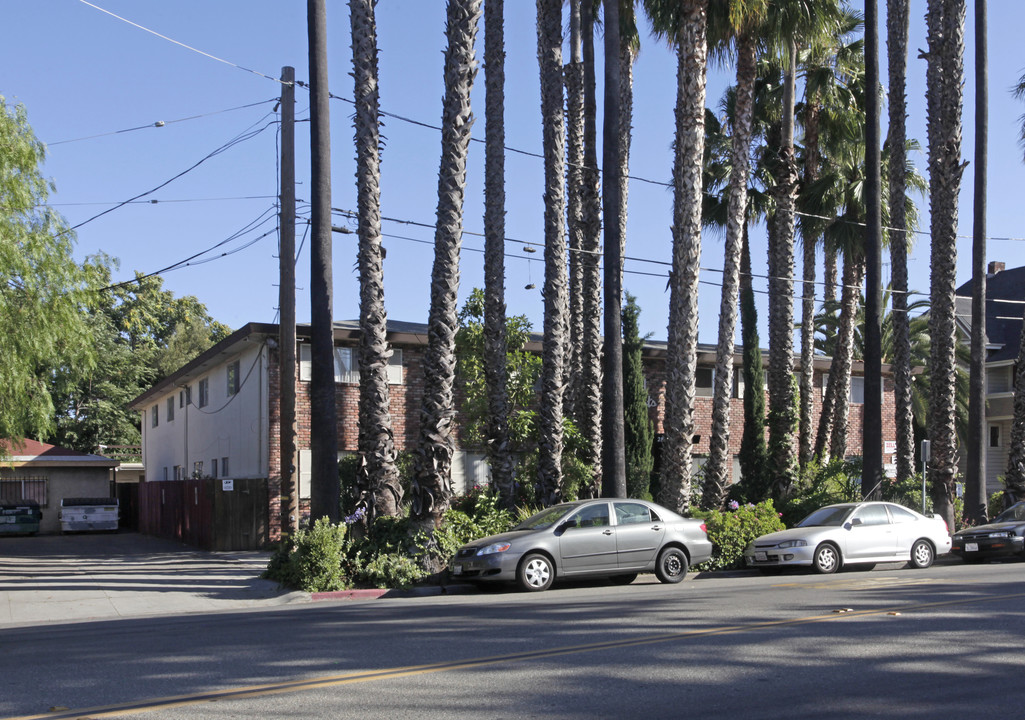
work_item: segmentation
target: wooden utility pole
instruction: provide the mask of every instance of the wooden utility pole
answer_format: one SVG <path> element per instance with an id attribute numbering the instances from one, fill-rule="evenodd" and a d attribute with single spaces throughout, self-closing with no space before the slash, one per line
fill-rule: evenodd
<path id="1" fill-rule="evenodd" d="M 335 401 L 332 284 L 332 251 L 329 100 L 327 64 L 326 17 L 325 0 L 307 0 L 311 110 L 311 334 L 312 338 L 311 407 L 311 519 L 315 520 L 326 517 L 333 522 L 340 520 L 340 486 L 337 465 L 337 414 Z"/>
<path id="2" fill-rule="evenodd" d="M 870 497 L 879 498 L 883 475 L 882 406 L 882 344 L 881 313 L 882 301 L 881 268 L 882 244 L 880 125 L 880 104 L 878 6 L 877 0 L 865 0 L 866 117 L 865 133 L 866 201 L 865 257 L 866 263 L 866 301 L 864 337 L 865 341 L 863 441 L 862 446 L 863 463 L 862 494 L 866 499 Z"/>
<path id="3" fill-rule="evenodd" d="M 295 229 L 296 203 L 295 195 L 294 67 L 284 66 L 281 73 L 281 150 L 279 224 L 279 364 L 280 372 L 279 389 L 280 510 L 281 535 L 294 535 L 298 529 L 299 507 L 295 455 L 296 331 L 295 322 Z"/>

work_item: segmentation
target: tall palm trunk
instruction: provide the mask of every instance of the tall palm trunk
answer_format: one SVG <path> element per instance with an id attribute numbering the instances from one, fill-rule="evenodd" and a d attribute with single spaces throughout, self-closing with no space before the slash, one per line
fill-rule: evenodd
<path id="1" fill-rule="evenodd" d="M 803 469 L 813 458 L 813 442 L 812 419 L 814 403 L 814 360 L 816 251 L 821 236 L 821 225 L 807 217 L 802 227 L 803 273 L 802 315 L 800 332 L 801 344 L 801 360 L 799 382 L 800 412 L 799 419 L 799 440 L 798 461 Z M 818 176 L 820 159 L 819 146 L 819 131 L 820 107 L 816 97 L 808 98 L 805 123 L 805 145 L 804 182 L 806 187 L 812 184 Z"/>
<path id="2" fill-rule="evenodd" d="M 445 68 L 445 89 L 442 124 L 442 149 L 439 173 L 437 223 L 428 328 L 428 344 L 424 359 L 424 387 L 420 416 L 419 440 L 415 457 L 412 490 L 412 512 L 419 525 L 438 524 L 451 496 L 451 468 L 453 449 L 452 426 L 454 415 L 453 388 L 455 373 L 455 339 L 458 328 L 457 305 L 463 205 L 466 181 L 466 162 L 473 118 L 470 106 L 470 93 L 476 71 L 474 47 L 482 0 L 449 0 L 447 4 Z"/>
<path id="3" fill-rule="evenodd" d="M 360 388 L 358 445 L 360 460 L 357 482 L 360 505 L 369 511 L 365 521 L 368 525 L 376 514 L 395 516 L 399 514 L 402 492 L 395 460 L 396 454 L 390 410 L 390 393 L 388 377 L 388 360 L 391 354 L 387 341 L 387 319 L 384 302 L 383 258 L 381 244 L 380 191 L 380 140 L 376 20 L 373 0 L 350 0 L 357 164 L 358 258 L 360 285 L 360 341 L 359 354 Z"/>
<path id="4" fill-rule="evenodd" d="M 620 140 L 621 91 L 619 54 L 621 29 L 618 0 L 605 2 L 605 32 L 603 158 L 604 183 L 603 187 L 604 245 L 604 340 L 602 392 L 603 496 L 626 497 L 625 431 L 623 409 L 622 333 L 621 329 L 623 240 L 619 220 L 623 210 L 620 178 L 621 164 L 619 158 L 622 147 Z"/>
<path id="5" fill-rule="evenodd" d="M 685 0 L 680 3 L 678 31 L 675 39 L 678 57 L 676 128 L 674 144 L 674 168 L 673 255 L 670 279 L 670 297 L 666 377 L 665 439 L 662 460 L 661 502 L 671 509 L 681 511 L 690 505 L 691 466 L 694 418 L 698 310 L 697 306 L 701 243 L 702 176 L 707 55 L 706 36 L 707 1 L 703 0 Z"/>
<path id="6" fill-rule="evenodd" d="M 601 323 L 602 319 L 601 250 L 601 197 L 597 153 L 596 106 L 593 2 L 583 1 L 581 7 L 581 32 L 582 38 L 584 113 L 584 169 L 582 175 L 582 231 L 580 260 L 582 269 L 583 323 L 580 354 L 581 378 L 575 406 L 584 447 L 582 459 L 592 472 L 591 486 L 581 491 L 593 497 L 600 495 L 603 481 L 602 454 L 602 387 L 603 383 Z"/>
<path id="7" fill-rule="evenodd" d="M 514 460 L 511 453 L 508 421 L 509 403 L 506 376 L 507 351 L 504 254 L 505 250 L 504 86 L 505 72 L 504 29 L 504 0 L 489 0 L 484 7 L 485 33 L 485 212 L 484 220 L 485 238 L 484 264 L 485 278 L 484 307 L 484 367 L 489 409 L 487 448 L 493 482 L 503 505 L 510 509 L 515 505 Z"/>
<path id="8" fill-rule="evenodd" d="M 930 369 L 931 373 L 929 431 L 931 449 L 928 473 L 933 482 L 933 497 L 936 509 L 946 520 L 949 527 L 954 528 L 954 504 L 956 472 L 956 417 L 955 386 L 956 382 L 955 331 L 956 236 L 958 220 L 958 198 L 963 166 L 961 156 L 961 115 L 963 104 L 965 0 L 929 0 L 927 18 L 928 37 L 927 68 L 927 116 L 931 229 L 931 302 L 929 324 L 931 342 Z"/>
<path id="9" fill-rule="evenodd" d="M 545 230 L 544 341 L 542 353 L 541 394 L 539 409 L 539 453 L 537 487 L 537 499 L 545 506 L 559 502 L 562 490 L 563 412 L 564 377 L 563 372 L 568 335 L 568 293 L 566 271 L 567 248 L 564 233 L 565 195 L 563 182 L 565 137 L 563 109 L 561 2 L 557 0 L 537 0 L 538 58 L 540 68 L 545 172 L 544 220 Z"/>
<path id="10" fill-rule="evenodd" d="M 733 383 L 733 363 L 736 347 L 735 339 L 739 297 L 740 259 L 745 227 L 754 101 L 753 96 L 756 77 L 756 45 L 754 36 L 748 33 L 738 40 L 734 123 L 732 137 L 732 163 L 721 300 L 708 459 L 703 468 L 705 477 L 701 502 L 703 509 L 717 508 L 722 504 L 729 483 L 732 458 L 730 451 L 730 407 Z"/>
<path id="11" fill-rule="evenodd" d="M 566 180 L 567 190 L 567 225 L 569 241 L 569 345 L 565 366 L 566 390 L 564 398 L 564 412 L 579 425 L 580 420 L 579 407 L 582 379 L 582 342 L 584 326 L 583 260 L 582 251 L 584 234 L 583 213 L 584 133 L 584 65 L 582 53 L 581 20 L 581 0 L 570 0 L 570 62 L 565 65 L 567 158 Z"/>
<path id="12" fill-rule="evenodd" d="M 797 423 L 796 410 L 794 406 L 793 357 L 794 242 L 795 200 L 797 177 L 793 139 L 794 107 L 794 78 L 796 71 L 796 46 L 791 40 L 790 57 L 785 74 L 783 111 L 783 130 L 774 188 L 776 208 L 772 221 L 776 231 L 770 235 L 769 266 L 769 371 L 768 375 L 769 397 L 769 460 L 774 476 L 775 497 L 785 497 L 796 478 L 797 466 L 793 438 Z"/>
<path id="13" fill-rule="evenodd" d="M 909 17 L 908 0 L 888 0 L 887 10 L 889 97 L 889 116 L 887 145 L 889 152 L 889 224 L 890 230 L 892 326 L 894 354 L 892 364 L 894 376 L 896 442 L 896 471 L 898 480 L 906 480 L 914 475 L 914 438 L 911 383 L 911 345 L 908 312 L 907 222 L 905 208 L 906 184 L 905 180 L 906 160 L 906 78 L 908 47 Z"/>
<path id="14" fill-rule="evenodd" d="M 853 257 L 849 254 L 844 257 L 844 270 L 840 321 L 834 357 L 830 372 L 830 383 L 833 395 L 833 417 L 830 441 L 830 457 L 844 459 L 846 455 L 849 421 L 851 377 L 854 352 L 854 338 L 860 299 L 860 290 L 865 270 L 865 262 L 863 258 Z"/>

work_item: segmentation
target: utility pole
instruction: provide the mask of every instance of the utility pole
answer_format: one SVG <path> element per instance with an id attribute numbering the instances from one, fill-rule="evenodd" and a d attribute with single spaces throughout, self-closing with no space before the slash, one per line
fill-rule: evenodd
<path id="1" fill-rule="evenodd" d="M 878 0 L 865 0 L 866 115 L 865 138 L 865 153 L 867 205 L 865 239 L 866 279 L 865 341 L 863 438 L 862 447 L 863 463 L 862 494 L 864 498 L 878 497 L 883 477 L 882 409 L 881 314 L 882 299 L 881 278 L 882 234 L 881 203 L 880 110 Z"/>
<path id="2" fill-rule="evenodd" d="M 329 97 L 327 65 L 327 41 L 325 0 L 307 0 L 311 105 L 311 300 L 312 367 L 310 388 L 311 398 L 311 520 L 327 517 L 332 523 L 340 520 L 340 486 L 337 465 L 337 412 L 335 402 L 332 283 L 332 246 L 331 213 Z"/>
<path id="3" fill-rule="evenodd" d="M 299 501 L 296 480 L 295 445 L 296 346 L 295 293 L 295 221 L 296 211 L 295 184 L 294 67 L 284 66 L 281 73 L 281 151 L 279 225 L 280 244 L 279 249 L 279 385 L 280 517 L 281 535 L 293 535 L 298 531 Z"/>

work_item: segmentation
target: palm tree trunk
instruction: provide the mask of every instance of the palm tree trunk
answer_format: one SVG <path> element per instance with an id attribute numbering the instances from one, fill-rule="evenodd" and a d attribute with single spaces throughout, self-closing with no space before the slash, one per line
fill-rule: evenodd
<path id="1" fill-rule="evenodd" d="M 775 187 L 776 209 L 773 219 L 776 227 L 769 253 L 769 433 L 769 460 L 774 476 L 775 497 L 785 497 L 796 479 L 797 467 L 793 436 L 798 422 L 794 405 L 793 356 L 794 240 L 795 214 L 795 197 L 797 177 L 793 140 L 794 98 L 794 78 L 796 71 L 796 45 L 791 41 L 789 66 L 785 74 L 782 140 Z"/>
<path id="2" fill-rule="evenodd" d="M 697 354 L 698 296 L 701 244 L 702 176 L 707 55 L 706 34 L 707 3 L 703 0 L 685 0 L 680 7 L 679 28 L 676 38 L 678 60 L 676 122 L 674 171 L 673 254 L 670 282 L 670 297 L 666 373 L 665 439 L 662 460 L 661 502 L 672 510 L 683 511 L 690 505 L 690 493 Z"/>
<path id="3" fill-rule="evenodd" d="M 564 399 L 564 413 L 579 425 L 580 420 L 579 407 L 582 378 L 582 340 L 584 332 L 583 260 L 582 251 L 585 230 L 583 220 L 584 124 L 584 66 L 582 54 L 581 23 L 581 0 L 570 0 L 570 62 L 564 68 L 566 94 L 567 170 L 567 221 L 569 241 L 569 342 L 567 360 L 565 365 L 566 391 Z"/>
<path id="4" fill-rule="evenodd" d="M 511 509 L 515 506 L 514 461 L 511 451 L 508 420 L 509 402 L 506 380 L 507 348 L 505 291 L 505 165 L 504 87 L 505 73 L 504 29 L 504 0 L 489 0 L 484 7 L 485 29 L 485 213 L 484 221 L 485 237 L 484 264 L 485 275 L 484 330 L 484 367 L 489 409 L 487 448 L 493 482 L 504 507 Z"/>
<path id="5" fill-rule="evenodd" d="M 928 161 L 930 174 L 931 250 L 931 301 L 929 325 L 931 341 L 930 366 L 931 375 L 929 429 L 931 449 L 928 473 L 933 483 L 933 497 L 936 509 L 953 529 L 956 472 L 956 413 L 955 392 L 956 382 L 955 331 L 956 236 L 958 221 L 958 196 L 964 166 L 961 159 L 961 116 L 963 104 L 963 69 L 965 0 L 929 0 L 927 16 L 928 37 L 927 94 Z"/>
<path id="6" fill-rule="evenodd" d="M 735 339 L 739 297 L 740 256 L 746 222 L 747 186 L 749 173 L 753 110 L 753 94 L 756 75 L 756 42 L 752 34 L 745 34 L 738 41 L 737 76 L 732 145 L 732 162 L 723 277 L 713 398 L 712 421 L 709 443 L 709 456 L 704 466 L 704 482 L 701 504 L 705 510 L 719 507 L 724 500 L 732 466 L 732 454 L 730 450 L 730 407 L 733 383 L 733 361 L 736 350 Z"/>
<path id="7" fill-rule="evenodd" d="M 356 148 L 357 152 L 358 260 L 360 284 L 360 342 L 359 353 L 360 387 L 358 447 L 361 459 L 357 476 L 358 504 L 368 511 L 364 521 L 368 526 L 376 514 L 396 516 L 400 513 L 402 491 L 395 461 L 396 453 L 390 410 L 390 391 L 388 377 L 388 360 L 391 354 L 387 341 L 387 320 L 384 301 L 384 283 L 380 207 L 380 139 L 376 21 L 373 0 L 349 0 L 352 36 Z"/>
<path id="8" fill-rule="evenodd" d="M 830 454 L 832 458 L 845 459 L 849 426 L 851 375 L 854 352 L 854 338 L 860 299 L 860 290 L 865 268 L 864 259 L 845 256 L 840 323 L 836 344 L 836 349 L 830 371 L 830 389 L 833 394 L 833 413 L 832 430 L 830 438 Z"/>
<path id="9" fill-rule="evenodd" d="M 603 168 L 604 172 L 603 207 L 605 237 L 604 252 L 604 340 L 602 394 L 603 495 L 611 497 L 626 497 L 625 435 L 623 407 L 622 334 L 621 326 L 623 238 L 621 234 L 620 217 L 624 210 L 620 181 L 621 163 L 619 156 L 622 149 L 619 136 L 621 129 L 620 39 L 619 2 L 607 2 L 605 6 L 605 72 L 603 146 Z"/>
<path id="10" fill-rule="evenodd" d="M 907 223 L 905 209 L 906 181 L 906 75 L 908 48 L 909 18 L 908 0 L 888 0 L 887 12 L 889 88 L 889 115 L 887 144 L 890 156 L 889 169 L 889 208 L 893 333 L 894 352 L 893 363 L 895 403 L 896 452 L 897 480 L 906 480 L 914 476 L 914 434 L 911 380 L 911 347 L 908 312 Z"/>
<path id="11" fill-rule="evenodd" d="M 562 480 L 564 365 L 568 335 L 568 293 L 566 273 L 567 248 L 564 233 L 565 196 L 563 183 L 565 138 L 563 107 L 561 2 L 557 0 L 537 0 L 538 56 L 540 65 L 545 173 L 545 273 L 544 296 L 544 340 L 542 354 L 541 394 L 539 412 L 539 452 L 537 487 L 537 499 L 544 507 L 561 500 Z"/>
<path id="12" fill-rule="evenodd" d="M 581 490 L 583 494 L 595 497 L 600 495 L 603 483 L 602 453 L 602 388 L 603 384 L 601 323 L 602 319 L 601 249 L 601 194 L 597 155 L 593 3 L 582 1 L 581 12 L 582 51 L 584 71 L 584 170 L 582 176 L 582 219 L 583 231 L 581 256 L 583 300 L 582 304 L 583 326 L 580 354 L 581 378 L 576 401 L 576 409 L 580 423 L 579 428 L 583 441 L 582 459 L 592 472 L 591 486 Z"/>
<path id="13" fill-rule="evenodd" d="M 412 487 L 412 515 L 419 525 L 438 525 L 451 497 L 451 468 L 453 449 L 452 425 L 454 417 L 455 338 L 458 330 L 457 301 L 463 208 L 466 180 L 466 162 L 473 118 L 470 106 L 470 93 L 476 71 L 474 47 L 482 0 L 449 0 L 447 4 L 445 71 L 446 88 L 443 102 L 442 149 L 439 173 L 437 223 L 428 328 L 428 344 L 424 359 L 424 388 L 420 413 L 420 426 Z"/>
<path id="14" fill-rule="evenodd" d="M 821 235 L 820 224 L 806 217 L 802 226 L 803 254 L 803 287 L 801 331 L 801 364 L 799 381 L 800 401 L 798 460 L 801 468 L 805 467 L 813 457 L 812 417 L 814 402 L 814 363 L 816 252 Z M 820 159 L 819 146 L 819 106 L 816 98 L 809 98 L 805 123 L 805 147 L 804 182 L 806 187 L 811 185 L 818 177 Z"/>

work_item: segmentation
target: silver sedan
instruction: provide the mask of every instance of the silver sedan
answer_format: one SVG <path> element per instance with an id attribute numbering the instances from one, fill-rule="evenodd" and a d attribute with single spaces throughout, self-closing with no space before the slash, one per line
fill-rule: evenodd
<path id="1" fill-rule="evenodd" d="M 685 518 L 654 503 L 630 499 L 599 499 L 571 502 L 549 507 L 524 521 L 508 532 L 483 538 L 460 548 L 449 566 L 452 578 L 480 582 L 517 582 L 522 589 L 529 591 L 547 590 L 557 578 L 605 576 L 624 584 L 631 582 L 641 573 L 654 572 L 663 583 L 676 583 L 683 579 L 689 566 L 709 559 L 713 551 L 703 521 Z"/>
<path id="2" fill-rule="evenodd" d="M 793 528 L 757 537 L 746 549 L 744 555 L 747 566 L 766 570 L 791 566 L 810 566 L 820 573 L 831 573 L 846 565 L 907 561 L 914 568 L 928 568 L 937 555 L 948 553 L 951 548 L 951 539 L 945 522 L 937 514 L 928 517 L 898 505 L 886 502 L 862 502 L 825 506 L 812 513 Z"/>

